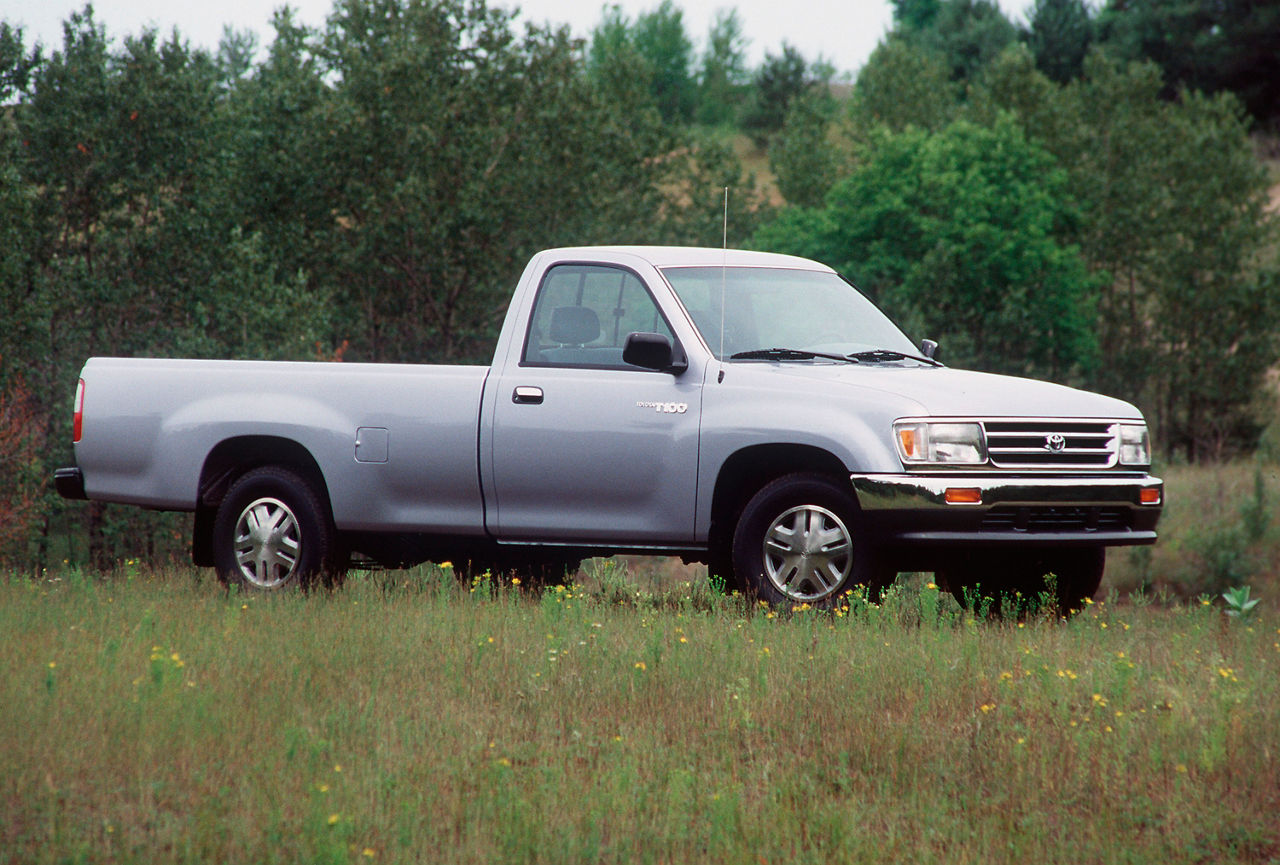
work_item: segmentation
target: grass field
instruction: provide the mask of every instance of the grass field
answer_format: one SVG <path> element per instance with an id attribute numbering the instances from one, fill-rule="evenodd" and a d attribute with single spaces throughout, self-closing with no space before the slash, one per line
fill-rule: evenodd
<path id="1" fill-rule="evenodd" d="M 907 579 L 878 609 L 855 602 L 840 612 L 769 611 L 689 583 L 653 588 L 612 561 L 591 563 L 575 588 L 539 594 L 484 582 L 470 591 L 436 568 L 352 577 L 340 592 L 274 597 L 227 595 L 210 579 L 188 571 L 0 580 L 0 736 L 0 862 L 727 862 L 1280 862 L 1280 616 L 1273 598 L 1248 622 L 1202 604 L 1097 603 L 1070 621 L 976 622 L 919 576 Z"/>

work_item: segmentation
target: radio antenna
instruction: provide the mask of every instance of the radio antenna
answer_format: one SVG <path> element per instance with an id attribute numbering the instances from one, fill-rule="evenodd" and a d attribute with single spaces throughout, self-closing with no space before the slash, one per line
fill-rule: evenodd
<path id="1" fill-rule="evenodd" d="M 727 251 L 727 234 L 728 220 L 729 188 L 727 185 L 724 189 L 723 221 L 722 249 Z"/>
<path id="2" fill-rule="evenodd" d="M 726 288 L 727 276 L 727 234 L 728 222 L 729 186 L 724 187 L 723 212 L 722 257 L 720 327 L 720 340 L 719 357 L 723 365 L 724 358 L 725 324 Z M 718 382 L 723 380 L 724 370 L 722 365 L 719 374 Z"/>

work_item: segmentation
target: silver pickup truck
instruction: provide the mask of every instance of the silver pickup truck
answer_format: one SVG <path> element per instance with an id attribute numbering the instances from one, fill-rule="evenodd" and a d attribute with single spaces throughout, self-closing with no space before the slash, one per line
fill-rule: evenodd
<path id="1" fill-rule="evenodd" d="M 193 560 L 246 589 L 271 589 L 333 579 L 352 566 L 401 566 L 434 559 L 561 577 L 587 555 L 663 553 L 706 563 L 729 584 L 773 603 L 830 604 L 857 585 L 876 593 L 900 571 L 932 571 L 959 598 L 996 591 L 1051 592 L 1066 607 L 1097 591 L 1107 546 L 1154 543 L 1163 483 L 1149 475 L 1149 433 L 1137 408 L 1116 399 L 1042 382 L 947 368 L 933 358 L 934 344 L 914 345 L 886 316 L 830 268 L 805 259 L 766 253 L 679 248 L 560 248 L 535 254 L 517 284 L 490 367 L 93 358 L 84 367 L 74 406 L 75 465 L 55 473 L 61 495 L 194 513 Z"/>

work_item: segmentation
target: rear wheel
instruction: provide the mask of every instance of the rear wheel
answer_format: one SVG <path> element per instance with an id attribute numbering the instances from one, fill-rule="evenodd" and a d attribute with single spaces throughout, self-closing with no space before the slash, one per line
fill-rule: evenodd
<path id="1" fill-rule="evenodd" d="M 282 467 L 266 466 L 247 472 L 233 484 L 218 508 L 214 522 L 212 541 L 215 566 L 219 579 L 228 584 L 259 592 L 278 591 L 300 586 L 306 589 L 320 580 L 329 585 L 341 580 L 343 557 L 328 509 L 321 497 L 303 477 Z"/>
<path id="2" fill-rule="evenodd" d="M 761 599 L 773 604 L 809 604 L 815 606 L 833 606 L 843 594 L 863 585 L 873 601 L 893 576 L 880 562 L 873 548 L 866 542 L 861 525 L 861 513 L 853 493 L 822 474 L 798 473 L 782 477 L 766 485 L 749 500 L 737 523 L 732 540 L 732 564 L 737 580 Z"/>

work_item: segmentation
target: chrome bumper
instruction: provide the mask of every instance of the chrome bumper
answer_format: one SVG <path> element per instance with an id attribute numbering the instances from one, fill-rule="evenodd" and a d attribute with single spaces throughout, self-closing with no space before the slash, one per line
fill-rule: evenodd
<path id="1" fill-rule="evenodd" d="M 941 544 L 1012 544 L 1121 545 L 1150 544 L 1156 540 L 1155 528 L 1163 505 L 1163 481 L 1147 475 L 1059 477 L 971 475 L 855 474 L 850 476 L 869 530 L 880 543 Z M 1143 504 L 1142 491 L 1158 490 L 1157 503 Z"/>

